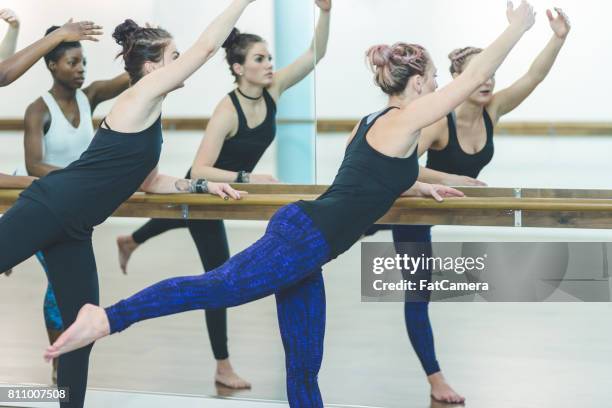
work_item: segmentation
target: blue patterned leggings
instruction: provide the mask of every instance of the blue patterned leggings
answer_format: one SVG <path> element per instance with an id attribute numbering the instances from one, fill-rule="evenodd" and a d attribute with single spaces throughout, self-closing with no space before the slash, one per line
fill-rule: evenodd
<path id="1" fill-rule="evenodd" d="M 220 267 L 201 275 L 172 278 L 157 283 L 106 309 L 112 333 L 119 332 L 140 321 L 197 309 L 216 309 L 236 306 L 275 294 L 281 334 L 286 355 L 287 391 L 290 407 L 318 408 L 323 406 L 317 379 L 322 360 L 325 323 L 325 295 L 321 268 L 329 259 L 329 248 L 322 234 L 297 204 L 291 204 L 280 209 L 271 219 L 264 236 L 247 249 L 235 255 Z"/>
<path id="2" fill-rule="evenodd" d="M 429 315 L 429 300 L 431 294 L 427 291 L 420 293 L 415 293 L 416 299 L 407 299 L 404 305 L 404 311 L 405 323 L 411 344 L 427 376 L 434 374 L 441 371 L 436 357 L 433 331 Z M 400 243 L 422 243 L 420 252 L 428 256 L 432 255 L 431 236 L 431 226 L 419 225 L 395 225 L 375 224 L 364 235 L 369 236 L 383 230 L 391 230 L 397 253 L 403 253 Z M 415 275 L 405 278 L 413 281 L 426 280 L 431 281 L 433 272 L 429 269 L 419 269 Z M 410 249 L 415 249 L 414 244 Z"/>
<path id="3" fill-rule="evenodd" d="M 63 323 L 55 295 L 51 284 L 49 281 L 48 269 L 42 251 L 41 252 L 36 253 L 36 257 L 46 273 L 48 281 L 47 289 L 45 294 L 43 306 L 43 312 L 46 326 L 48 330 L 63 331 Z"/>

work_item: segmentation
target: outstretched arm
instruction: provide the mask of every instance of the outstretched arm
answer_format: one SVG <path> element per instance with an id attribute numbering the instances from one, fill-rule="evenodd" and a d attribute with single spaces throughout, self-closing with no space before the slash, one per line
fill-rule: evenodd
<path id="1" fill-rule="evenodd" d="M 463 197 L 466 195 L 460 191 L 450 187 L 433 184 L 430 184 L 417 181 L 411 188 L 402 194 L 402 197 L 429 197 L 434 198 L 437 202 L 442 202 L 445 197 Z"/>
<path id="2" fill-rule="evenodd" d="M 212 58 L 226 40 L 237 21 L 249 4 L 256 0 L 232 0 L 230 6 L 209 25 L 196 42 L 184 53 L 174 61 L 167 65 L 150 73 L 140 80 L 133 88 L 133 95 L 147 101 L 154 100 L 178 88 L 195 72 L 211 58 Z"/>
<path id="3" fill-rule="evenodd" d="M 30 186 L 30 185 L 35 179 L 34 177 L 18 176 L 12 176 L 0 173 L 0 188 L 7 189 L 24 189 Z"/>
<path id="4" fill-rule="evenodd" d="M 483 187 L 487 187 L 486 183 L 471 177 L 442 172 L 424 167 L 420 167 L 418 180 L 424 183 L 439 184 L 447 186 L 462 186 Z"/>
<path id="5" fill-rule="evenodd" d="M 316 65 L 326 54 L 329 37 L 332 0 L 314 0 L 320 10 L 320 16 L 316 28 L 314 38 L 309 49 L 291 64 L 275 73 L 274 83 L 270 89 L 278 98 L 284 92 L 302 80 L 313 71 Z"/>
<path id="6" fill-rule="evenodd" d="M 158 170 L 156 167 L 143 183 L 141 187 L 141 191 L 149 193 L 160 194 L 176 194 L 199 193 L 205 193 L 219 196 L 227 200 L 228 198 L 240 199 L 242 195 L 248 194 L 243 191 L 237 191 L 227 184 L 223 183 L 218 183 L 208 182 L 200 185 L 201 191 L 196 184 L 196 180 L 190 180 L 159 174 Z"/>
<path id="7" fill-rule="evenodd" d="M 508 2 L 507 14 L 510 24 L 504 32 L 488 47 L 481 53 L 475 56 L 464 72 L 440 90 L 431 94 L 419 98 L 403 109 L 402 121 L 398 125 L 413 133 L 441 119 L 463 102 L 473 92 L 483 83 L 492 76 L 524 34 L 528 30 L 532 27 L 535 21 L 535 14 L 531 5 L 524 1 L 515 9 L 512 3 Z"/>
<path id="8" fill-rule="evenodd" d="M 87 21 L 74 23 L 71 20 L 59 29 L 53 32 L 10 57 L 0 63 L 0 86 L 6 86 L 13 82 L 26 72 L 32 65 L 62 42 L 66 42 L 86 40 L 99 41 L 94 37 L 101 34 L 101 27 L 92 22 Z"/>
<path id="9" fill-rule="evenodd" d="M 504 115 L 510 112 L 520 105 L 535 89 L 546 77 L 550 71 L 558 55 L 564 44 L 571 27 L 568 16 L 561 9 L 555 8 L 557 15 L 555 18 L 551 10 L 547 10 L 547 15 L 554 34 L 546 46 L 534 61 L 526 74 L 509 87 L 497 93 L 494 97 L 490 105 L 490 111 L 495 115 L 495 119 L 498 120 Z"/>
<path id="10" fill-rule="evenodd" d="M 6 34 L 4 38 L 0 44 L 0 61 L 1 61 L 9 57 L 15 53 L 20 23 L 18 18 L 15 13 L 11 10 L 7 9 L 0 9 L 0 19 L 4 20 L 9 26 Z"/>

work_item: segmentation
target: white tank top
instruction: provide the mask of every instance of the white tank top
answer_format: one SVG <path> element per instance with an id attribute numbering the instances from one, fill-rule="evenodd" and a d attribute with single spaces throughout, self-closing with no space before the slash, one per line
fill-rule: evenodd
<path id="1" fill-rule="evenodd" d="M 47 164 L 63 168 L 67 166 L 78 159 L 83 152 L 87 149 L 94 136 L 94 132 L 91 109 L 88 98 L 81 89 L 77 89 L 76 94 L 76 98 L 80 116 L 79 128 L 75 128 L 67 119 L 53 96 L 48 92 L 42 95 L 42 97 L 48 108 L 50 113 L 51 121 L 50 127 L 43 137 L 43 162 Z"/>

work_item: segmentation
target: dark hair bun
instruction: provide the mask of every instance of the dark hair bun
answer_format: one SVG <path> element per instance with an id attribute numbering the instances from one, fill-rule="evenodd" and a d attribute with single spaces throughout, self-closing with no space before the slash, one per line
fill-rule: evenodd
<path id="1" fill-rule="evenodd" d="M 130 19 L 126 19 L 125 21 L 116 27 L 114 32 L 112 36 L 116 41 L 119 45 L 124 46 L 129 42 L 130 38 L 132 38 L 135 32 L 141 28 L 137 23 Z"/>
<path id="2" fill-rule="evenodd" d="M 52 26 L 48 28 L 45 33 L 45 36 L 55 31 L 61 27 L 58 26 Z"/>
<path id="3" fill-rule="evenodd" d="M 223 44 L 222 46 L 224 49 L 228 49 L 232 47 L 237 41 L 241 33 L 240 32 L 237 28 L 233 28 L 230 34 Z"/>

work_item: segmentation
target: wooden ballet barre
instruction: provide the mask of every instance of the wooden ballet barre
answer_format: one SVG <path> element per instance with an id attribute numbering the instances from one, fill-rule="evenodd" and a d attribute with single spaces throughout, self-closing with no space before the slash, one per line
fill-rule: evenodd
<path id="1" fill-rule="evenodd" d="M 468 197 L 459 199 L 448 199 L 441 203 L 422 198 L 399 198 L 392 208 L 379 222 L 393 224 L 456 225 L 520 227 L 587 228 L 612 229 L 612 191 L 604 190 L 524 189 L 500 188 L 462 188 Z M 222 200 L 216 196 L 187 194 L 173 195 L 135 194 L 115 212 L 114 217 L 125 217 L 248 220 L 267 220 L 282 206 L 296 201 L 316 198 L 328 186 L 314 185 L 236 185 L 235 187 L 250 192 L 241 200 Z M 6 211 L 17 199 L 20 190 L 0 190 L 0 213 Z"/>

